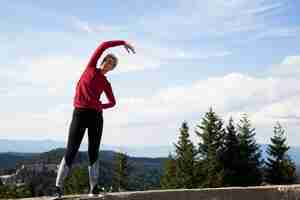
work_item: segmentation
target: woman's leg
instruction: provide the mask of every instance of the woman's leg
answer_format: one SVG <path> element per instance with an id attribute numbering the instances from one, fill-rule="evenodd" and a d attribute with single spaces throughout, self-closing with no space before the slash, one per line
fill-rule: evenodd
<path id="1" fill-rule="evenodd" d="M 93 165 L 96 161 L 98 158 L 99 147 L 101 142 L 103 127 L 103 119 L 102 112 L 97 112 L 94 118 L 90 120 L 91 123 L 89 124 L 88 131 L 88 142 L 89 140 L 88 150 L 90 165 Z"/>
<path id="2" fill-rule="evenodd" d="M 101 140 L 103 128 L 103 119 L 102 112 L 97 112 L 94 117 L 95 118 L 91 119 L 89 124 L 88 131 L 88 140 L 89 142 L 88 147 L 89 161 L 90 163 L 88 168 L 89 172 L 89 177 L 90 187 L 92 191 L 95 185 L 96 185 L 98 181 L 99 171 L 99 163 L 98 156 L 99 148 Z"/>
<path id="3" fill-rule="evenodd" d="M 65 178 L 69 173 L 74 159 L 82 141 L 86 127 L 86 125 L 85 121 L 86 121 L 83 111 L 79 111 L 75 109 L 74 108 L 71 124 L 69 130 L 68 140 L 67 144 L 67 148 L 64 156 L 61 161 L 57 175 L 56 182 L 56 186 L 61 187 Z"/>
<path id="4" fill-rule="evenodd" d="M 85 112 L 86 111 L 74 109 L 72 120 L 69 130 L 69 133 L 67 147 L 65 155 L 66 163 L 70 168 L 76 155 L 78 151 L 84 135 L 84 133 L 87 127 L 86 123 L 87 121 L 87 116 Z"/>

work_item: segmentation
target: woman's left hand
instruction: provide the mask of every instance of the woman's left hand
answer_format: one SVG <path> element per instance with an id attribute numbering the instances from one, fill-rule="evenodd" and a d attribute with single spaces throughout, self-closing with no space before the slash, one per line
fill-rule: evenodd
<path id="1" fill-rule="evenodd" d="M 125 42 L 124 46 L 128 53 L 130 53 L 129 49 L 130 50 L 133 52 L 131 53 L 135 53 L 135 51 L 132 45 L 128 44 L 130 43 Z"/>

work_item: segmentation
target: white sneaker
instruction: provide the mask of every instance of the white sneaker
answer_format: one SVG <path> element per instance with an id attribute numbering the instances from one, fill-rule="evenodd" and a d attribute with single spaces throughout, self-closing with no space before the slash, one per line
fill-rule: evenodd
<path id="1" fill-rule="evenodd" d="M 106 195 L 101 194 L 97 194 L 89 193 L 88 196 L 91 197 L 97 197 L 102 198 Z"/>

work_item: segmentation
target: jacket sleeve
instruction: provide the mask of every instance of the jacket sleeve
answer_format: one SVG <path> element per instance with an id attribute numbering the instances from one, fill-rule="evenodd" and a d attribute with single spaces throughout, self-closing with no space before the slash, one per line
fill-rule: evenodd
<path id="1" fill-rule="evenodd" d="M 105 109 L 110 108 L 114 106 L 115 106 L 116 102 L 112 89 L 111 84 L 110 85 L 109 81 L 104 90 L 104 91 L 108 100 L 108 103 L 102 104 L 102 108 Z"/>
<path id="2" fill-rule="evenodd" d="M 96 67 L 97 63 L 97 62 L 102 54 L 103 54 L 104 51 L 109 48 L 112 47 L 123 45 L 125 44 L 125 41 L 119 40 L 115 40 L 111 41 L 103 42 L 101 45 L 100 44 L 94 52 L 90 59 L 88 63 L 87 68 L 90 67 Z"/>

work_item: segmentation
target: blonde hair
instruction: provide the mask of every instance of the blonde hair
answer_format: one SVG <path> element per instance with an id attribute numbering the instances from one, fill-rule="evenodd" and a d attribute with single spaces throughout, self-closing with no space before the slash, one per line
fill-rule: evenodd
<path id="1" fill-rule="evenodd" d="M 109 58 L 112 58 L 114 61 L 114 63 L 112 67 L 112 70 L 117 66 L 118 62 L 118 58 L 113 54 L 110 53 L 106 55 L 103 59 L 101 65 Z"/>

